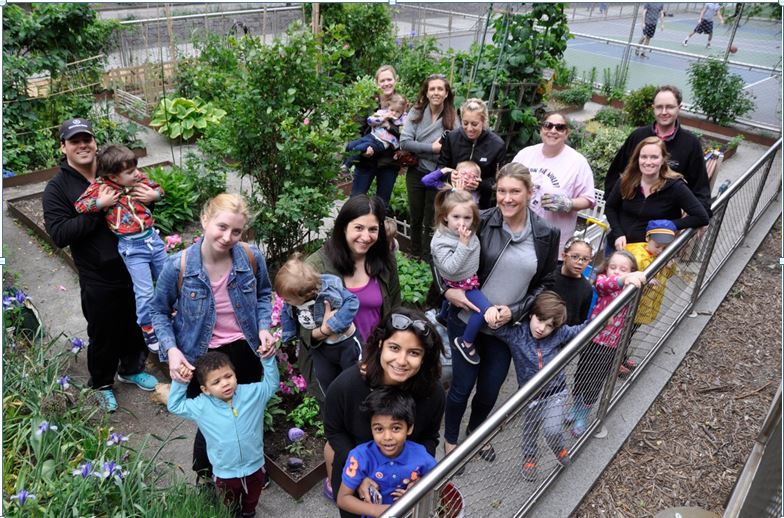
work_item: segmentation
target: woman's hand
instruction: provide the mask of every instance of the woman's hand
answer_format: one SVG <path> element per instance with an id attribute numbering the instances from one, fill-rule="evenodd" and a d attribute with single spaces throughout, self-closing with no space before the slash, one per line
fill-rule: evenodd
<path id="1" fill-rule="evenodd" d="M 462 189 L 469 191 L 474 191 L 479 187 L 480 182 L 476 175 L 471 173 L 462 173 L 460 175 L 462 183 L 463 184 Z"/>
<path id="2" fill-rule="evenodd" d="M 146 205 L 154 202 L 159 201 L 159 193 L 154 189 L 148 185 L 143 183 L 138 183 L 131 189 L 130 193 L 133 199 L 137 200 Z"/>
<path id="3" fill-rule="evenodd" d="M 466 309 L 475 312 L 480 312 L 479 308 L 467 299 L 464 289 L 450 288 L 444 294 L 445 298 L 454 306 L 462 309 Z"/>
<path id="4" fill-rule="evenodd" d="M 182 352 L 177 347 L 173 347 L 167 351 L 170 377 L 176 381 L 184 383 L 189 383 L 195 367 L 189 363 Z"/>
<path id="5" fill-rule="evenodd" d="M 259 333 L 260 344 L 257 351 L 261 357 L 265 359 L 273 356 L 276 352 L 276 345 L 277 341 L 270 332 L 266 329 L 261 329 Z"/>
<path id="6" fill-rule="evenodd" d="M 626 236 L 624 235 L 625 236 L 620 236 L 616 239 L 614 243 L 616 251 L 617 250 L 623 250 L 625 247 L 627 242 L 626 240 Z"/>
<path id="7" fill-rule="evenodd" d="M 432 143 L 431 146 L 432 152 L 435 154 L 440 154 L 442 148 L 442 144 L 440 140 L 440 139 Z"/>
<path id="8" fill-rule="evenodd" d="M 496 320 L 496 326 L 489 326 L 494 329 L 500 328 L 510 322 L 512 318 L 512 314 L 511 310 L 508 306 L 504 305 L 497 305 L 496 307 L 498 311 L 498 316 Z"/>
<path id="9" fill-rule="evenodd" d="M 362 156 L 369 157 L 370 157 L 374 155 L 374 151 L 372 147 L 370 146 L 369 145 L 363 154 L 362 152 Z"/>
<path id="10" fill-rule="evenodd" d="M 627 274 L 622 277 L 624 287 L 625 286 L 630 284 L 640 289 L 646 281 L 646 277 L 644 272 L 637 271 L 635 272 L 631 272 Z"/>

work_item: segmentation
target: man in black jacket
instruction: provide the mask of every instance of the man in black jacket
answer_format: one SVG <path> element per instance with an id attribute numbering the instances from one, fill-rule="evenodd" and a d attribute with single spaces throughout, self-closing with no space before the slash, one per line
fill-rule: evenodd
<path id="1" fill-rule="evenodd" d="M 60 164 L 60 172 L 45 186 L 43 205 L 46 230 L 59 248 L 69 246 L 79 274 L 82 311 L 86 319 L 89 344 L 87 354 L 88 370 L 90 375 L 89 386 L 96 390 L 102 407 L 113 412 L 118 406 L 112 388 L 116 373 L 120 381 L 134 384 L 144 390 L 153 391 L 157 380 L 142 370 L 148 353 L 141 330 L 135 320 L 135 303 L 131 280 L 124 263 L 117 250 L 117 238 L 109 229 L 102 214 L 79 214 L 73 204 L 95 179 L 97 146 L 90 122 L 84 119 L 74 118 L 64 122 L 60 130 L 60 147 L 65 157 Z"/>
<path id="2" fill-rule="evenodd" d="M 631 133 L 617 153 L 607 173 L 604 184 L 605 196 L 609 195 L 628 163 L 636 146 L 644 139 L 651 136 L 657 136 L 664 141 L 670 156 L 669 161 L 670 168 L 683 175 L 688 186 L 710 215 L 710 185 L 701 144 L 697 136 L 681 127 L 678 118 L 682 100 L 682 94 L 675 86 L 664 85 L 657 88 L 654 98 L 653 107 L 655 119 L 654 125 L 639 127 Z"/>

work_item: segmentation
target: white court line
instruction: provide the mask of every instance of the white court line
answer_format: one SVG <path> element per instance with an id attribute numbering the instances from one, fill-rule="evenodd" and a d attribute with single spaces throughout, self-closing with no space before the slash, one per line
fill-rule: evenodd
<path id="1" fill-rule="evenodd" d="M 754 83 L 747 85 L 743 87 L 744 90 L 755 86 L 766 81 L 773 79 L 773 76 L 769 76 L 769 77 L 764 78 Z"/>

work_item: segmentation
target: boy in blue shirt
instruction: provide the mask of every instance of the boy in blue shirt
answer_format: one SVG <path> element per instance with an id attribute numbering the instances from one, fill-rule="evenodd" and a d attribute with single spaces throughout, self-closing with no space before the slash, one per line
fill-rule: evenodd
<path id="1" fill-rule="evenodd" d="M 373 440 L 359 445 L 349 452 L 337 498 L 337 506 L 344 511 L 374 517 L 379 516 L 417 480 L 433 469 L 437 462 L 422 445 L 406 440 L 413 431 L 415 410 L 415 403 L 410 395 L 395 387 L 385 387 L 371 392 L 360 406 L 359 411 L 369 416 Z M 357 489 L 367 476 L 375 483 L 371 489 L 371 502 L 362 501 L 356 495 Z"/>
<path id="2" fill-rule="evenodd" d="M 578 325 L 563 325 L 567 318 L 566 304 L 560 296 L 552 291 L 543 291 L 534 300 L 530 313 L 530 317 L 518 325 L 504 326 L 496 331 L 496 336 L 508 344 L 513 358 L 518 384 L 521 388 L 526 383 L 561 351 L 562 346 L 567 343 L 587 325 L 587 321 Z M 545 388 L 538 393 L 525 410 L 523 440 L 523 474 L 528 481 L 536 480 L 539 430 L 543 429 L 545 440 L 555 455 L 558 462 L 565 466 L 570 463 L 570 457 L 564 440 L 562 423 L 567 396 L 566 377 L 563 371 L 552 379 Z"/>
<path id="3" fill-rule="evenodd" d="M 228 356 L 219 352 L 208 352 L 195 363 L 195 372 L 203 393 L 193 399 L 186 399 L 187 384 L 173 380 L 167 406 L 171 413 L 195 421 L 206 440 L 208 457 L 212 465 L 216 486 L 223 491 L 226 505 L 238 508 L 242 517 L 253 517 L 262 489 L 268 484 L 264 467 L 263 438 L 263 420 L 266 406 L 270 398 L 278 388 L 279 374 L 274 356 L 261 360 L 264 371 L 262 382 L 238 385 L 233 366 Z"/>

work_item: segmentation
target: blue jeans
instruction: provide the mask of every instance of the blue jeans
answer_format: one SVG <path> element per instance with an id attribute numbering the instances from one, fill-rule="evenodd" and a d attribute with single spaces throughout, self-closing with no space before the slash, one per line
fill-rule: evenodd
<path id="1" fill-rule="evenodd" d="M 452 353 L 452 363 L 453 379 L 448 392 L 445 410 L 445 440 L 452 444 L 457 444 L 459 435 L 459 428 L 472 390 L 476 384 L 476 391 L 471 404 L 471 414 L 468 425 L 468 430 L 474 430 L 487 418 L 496 402 L 501 387 L 507 376 L 511 360 L 510 350 L 504 342 L 493 336 L 482 334 L 478 335 L 475 345 L 481 357 L 480 365 L 469 364 L 462 356 L 454 350 L 454 338 L 464 334 L 466 326 L 458 317 L 458 309 L 451 306 L 448 319 L 448 331 Z"/>
<path id="2" fill-rule="evenodd" d="M 154 284 L 163 268 L 167 256 L 164 244 L 157 233 L 153 229 L 151 235 L 145 238 L 131 239 L 119 236 L 118 243 L 118 252 L 125 263 L 132 280 L 136 306 L 137 322 L 140 326 L 152 324 L 149 312 L 149 307 L 154 295 Z"/>
<path id="3" fill-rule="evenodd" d="M 368 167 L 360 161 L 355 167 L 351 193 L 351 197 L 362 194 L 367 194 L 375 177 L 377 182 L 376 191 L 376 195 L 380 197 L 388 208 L 398 171 L 398 167 L 393 165 L 378 167 Z"/>

